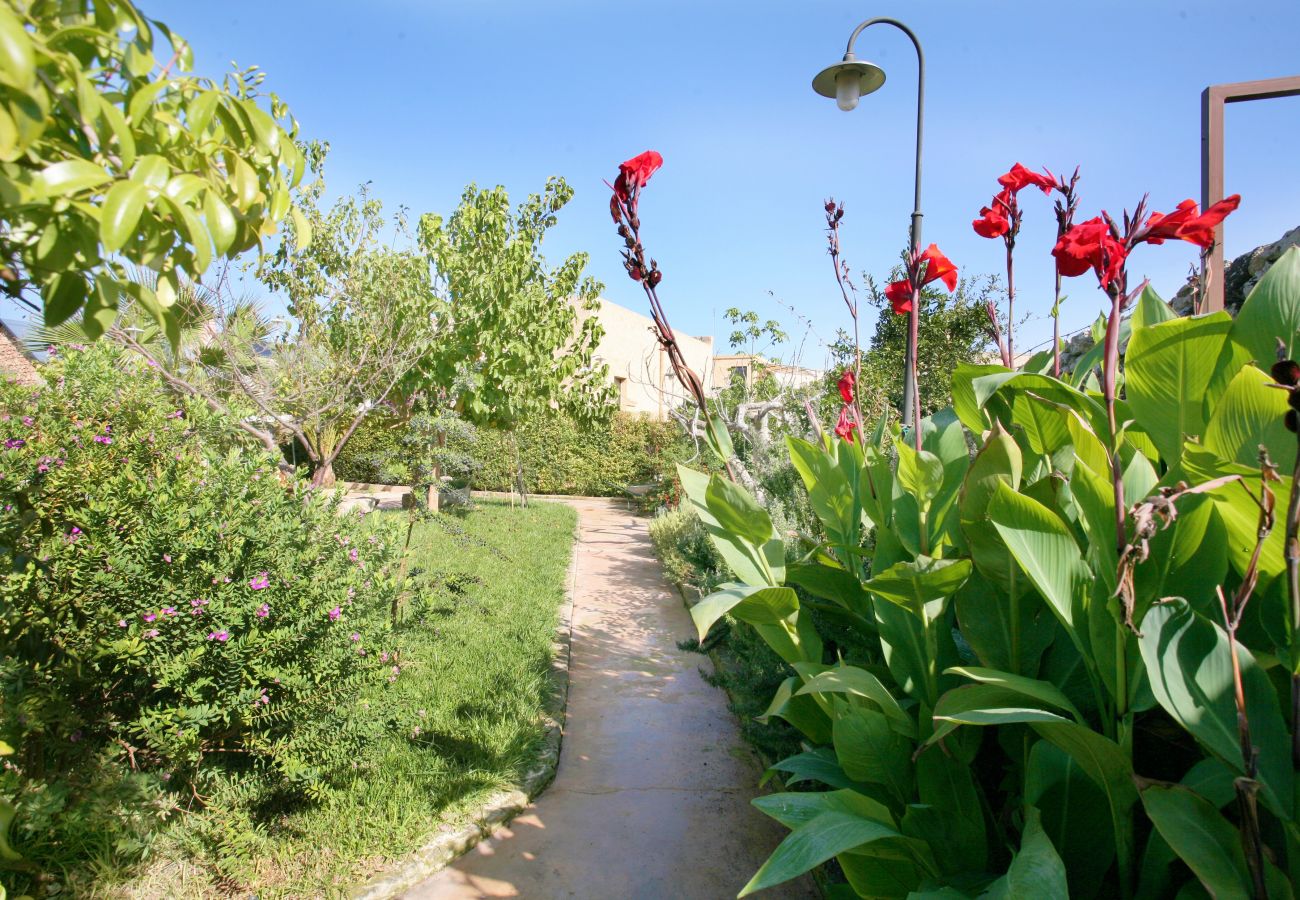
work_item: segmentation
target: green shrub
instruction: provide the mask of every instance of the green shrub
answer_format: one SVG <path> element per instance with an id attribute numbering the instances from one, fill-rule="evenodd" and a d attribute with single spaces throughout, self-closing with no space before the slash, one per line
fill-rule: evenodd
<path id="1" fill-rule="evenodd" d="M 695 512 L 689 506 L 673 509 L 663 509 L 649 524 L 649 534 L 654 548 L 668 579 L 677 584 L 689 584 L 707 593 L 728 577 L 720 557 L 710 541 L 702 523 Z"/>
<path id="2" fill-rule="evenodd" d="M 18 750 L 0 780 L 0 790 L 19 797 L 18 837 L 26 854 L 50 835 L 35 833 L 63 813 L 71 829 L 75 812 L 108 788 L 97 769 L 131 770 L 198 797 L 234 772 L 264 798 L 318 796 L 352 764 L 371 736 L 354 703 L 361 688 L 397 676 L 387 618 L 395 587 L 388 572 L 400 547 L 396 533 L 337 515 L 337 500 L 281 479 L 271 456 L 232 445 L 230 423 L 197 402 L 174 400 L 139 359 L 98 346 L 72 350 L 44 367 L 49 386 L 37 392 L 11 385 L 0 386 L 0 556 L 6 573 L 0 583 L 0 738 Z"/>
<path id="3" fill-rule="evenodd" d="M 547 494 L 622 496 L 626 486 L 644 484 L 672 486 L 674 463 L 692 457 L 692 447 L 674 423 L 657 422 L 645 416 L 618 413 L 604 426 L 588 428 L 562 415 L 527 424 L 516 433 L 461 427 L 449 428 L 443 469 L 454 477 L 470 479 L 474 488 L 509 491 L 514 483 L 517 445 L 528 491 Z M 403 445 L 407 430 L 390 418 L 374 416 L 362 424 L 334 465 L 339 479 L 408 485 L 416 475 L 404 461 L 411 448 Z"/>

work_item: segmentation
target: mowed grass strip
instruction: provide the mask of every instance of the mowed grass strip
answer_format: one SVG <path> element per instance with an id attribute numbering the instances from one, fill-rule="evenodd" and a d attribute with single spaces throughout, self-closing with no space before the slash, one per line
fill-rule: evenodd
<path id="1" fill-rule="evenodd" d="M 524 509 L 497 501 L 480 501 L 472 511 L 416 525 L 411 542 L 410 573 L 424 599 L 414 601 L 400 634 L 402 671 L 395 682 L 377 693 L 371 708 L 391 723 L 387 735 L 345 794 L 327 805 L 284 816 L 269 834 L 267 850 L 253 866 L 257 883 L 250 885 L 261 897 L 331 896 L 363 881 L 420 846 L 442 821 L 463 817 L 495 791 L 518 782 L 534 761 L 544 730 L 541 717 L 552 696 L 552 645 L 575 536 L 576 512 L 560 503 L 535 503 Z"/>

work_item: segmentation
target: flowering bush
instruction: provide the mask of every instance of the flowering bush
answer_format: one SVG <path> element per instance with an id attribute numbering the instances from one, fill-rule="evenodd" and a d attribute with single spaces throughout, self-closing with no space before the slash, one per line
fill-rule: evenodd
<path id="1" fill-rule="evenodd" d="M 393 674 L 386 615 L 396 586 L 387 572 L 399 545 L 393 534 L 338 515 L 334 500 L 281 481 L 272 458 L 230 444 L 228 422 L 195 401 L 175 400 L 139 358 L 99 346 L 65 351 L 44 368 L 49 387 L 37 392 L 11 385 L 0 386 L 0 548 L 6 573 L 0 586 L 0 638 L 6 653 L 0 668 L 0 737 L 18 750 L 13 759 L 29 790 L 46 773 L 68 773 L 108 752 L 136 770 L 201 793 L 214 776 L 237 769 L 288 795 L 327 791 L 331 776 L 349 766 L 366 735 L 353 714 L 358 690 Z"/>

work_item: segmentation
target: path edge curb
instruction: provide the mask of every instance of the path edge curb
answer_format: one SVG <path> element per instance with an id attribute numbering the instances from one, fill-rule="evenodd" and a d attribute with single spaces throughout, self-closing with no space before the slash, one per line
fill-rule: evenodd
<path id="1" fill-rule="evenodd" d="M 544 736 L 542 746 L 532 767 L 514 788 L 502 790 L 491 796 L 459 825 L 444 824 L 417 850 L 403 858 L 398 868 L 370 880 L 349 895 L 354 900 L 392 900 L 442 870 L 523 812 L 552 783 L 557 770 L 564 732 L 569 691 L 574 599 L 582 540 L 580 513 L 575 509 L 574 542 L 552 648 L 550 708 L 543 712 Z"/>

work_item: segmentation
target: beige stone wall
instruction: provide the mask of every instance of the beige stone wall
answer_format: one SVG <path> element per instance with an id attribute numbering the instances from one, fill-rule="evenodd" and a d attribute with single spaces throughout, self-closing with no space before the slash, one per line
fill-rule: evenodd
<path id="1" fill-rule="evenodd" d="M 686 399 L 686 393 L 677 382 L 666 355 L 654 337 L 652 320 L 648 316 L 602 299 L 600 309 L 594 313 L 606 331 L 596 351 L 597 362 L 608 365 L 611 377 L 619 388 L 619 403 L 621 411 L 647 414 L 659 420 L 667 419 L 667 411 Z M 713 337 L 694 337 L 677 331 L 676 336 L 687 363 L 703 381 L 706 391 L 712 391 L 712 366 Z M 593 312 L 578 309 L 580 320 L 589 317 Z"/>
<path id="2" fill-rule="evenodd" d="M 752 386 L 759 366 L 771 372 L 782 389 L 788 390 L 800 388 L 820 380 L 825 373 L 821 370 L 767 361 L 761 357 L 748 354 L 722 354 L 714 357 L 713 364 L 712 382 L 715 389 L 720 390 L 730 385 L 733 371 L 740 369 L 744 370 L 747 386 Z"/>
<path id="3" fill-rule="evenodd" d="M 24 351 L 21 342 L 5 323 L 0 322 L 0 377 L 25 385 L 38 385 L 42 381 L 33 363 Z"/>

